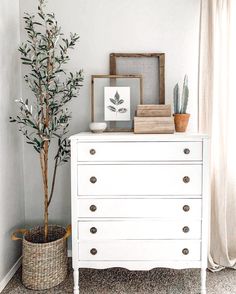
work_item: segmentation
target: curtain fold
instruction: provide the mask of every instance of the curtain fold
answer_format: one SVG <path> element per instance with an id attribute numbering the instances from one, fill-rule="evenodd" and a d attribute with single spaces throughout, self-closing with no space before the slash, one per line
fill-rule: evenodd
<path id="1" fill-rule="evenodd" d="M 236 90 L 236 57 L 236 0 L 202 0 L 201 5 L 200 48 L 199 79 L 199 130 L 210 134 L 211 172 L 211 189 L 212 193 L 211 202 L 211 239 L 210 244 L 209 267 L 212 270 L 219 270 L 225 267 L 230 267 L 236 269 Z"/>

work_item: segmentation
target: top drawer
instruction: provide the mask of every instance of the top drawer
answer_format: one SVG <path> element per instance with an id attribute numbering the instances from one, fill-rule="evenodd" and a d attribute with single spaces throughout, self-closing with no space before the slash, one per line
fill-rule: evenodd
<path id="1" fill-rule="evenodd" d="M 105 143 L 91 142 L 89 143 L 77 143 L 77 160 L 81 162 L 89 161 L 93 162 L 98 161 L 202 161 L 202 142 L 107 142 Z"/>

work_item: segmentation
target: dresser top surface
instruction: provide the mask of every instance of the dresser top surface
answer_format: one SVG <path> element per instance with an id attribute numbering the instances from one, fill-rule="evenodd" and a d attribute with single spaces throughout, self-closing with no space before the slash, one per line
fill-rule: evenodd
<path id="1" fill-rule="evenodd" d="M 137 134 L 126 132 L 121 133 L 111 132 L 97 134 L 89 132 L 81 132 L 70 137 L 70 140 L 84 142 L 90 142 L 94 141 L 99 142 L 113 141 L 130 142 L 147 142 L 180 141 L 201 141 L 208 138 L 208 134 L 192 133 L 185 133 L 163 134 Z"/>

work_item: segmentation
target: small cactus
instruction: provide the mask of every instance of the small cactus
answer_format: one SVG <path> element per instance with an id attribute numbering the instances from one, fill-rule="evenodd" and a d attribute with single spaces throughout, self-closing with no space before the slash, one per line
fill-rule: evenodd
<path id="1" fill-rule="evenodd" d="M 174 113 L 178 113 L 180 112 L 180 108 L 179 106 L 180 102 L 179 95 L 179 86 L 177 83 L 174 88 L 174 100 L 173 98 L 174 102 Z"/>
<path id="2" fill-rule="evenodd" d="M 182 94 L 181 102 L 180 104 L 179 91 L 179 85 L 177 84 L 175 85 L 174 90 L 174 98 L 173 96 L 174 104 L 174 113 L 177 114 L 186 114 L 188 103 L 189 93 L 188 82 L 188 78 L 186 74 L 184 78 Z"/>

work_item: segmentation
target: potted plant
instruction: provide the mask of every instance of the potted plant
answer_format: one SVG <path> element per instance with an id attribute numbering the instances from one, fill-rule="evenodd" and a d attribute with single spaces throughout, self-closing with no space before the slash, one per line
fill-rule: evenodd
<path id="1" fill-rule="evenodd" d="M 175 85 L 174 90 L 174 96 L 173 100 L 174 104 L 174 116 L 175 128 L 176 132 L 185 132 L 187 128 L 189 120 L 190 114 L 186 113 L 188 104 L 189 92 L 188 83 L 188 79 L 187 75 L 185 75 L 183 84 L 182 97 L 181 101 L 180 102 L 179 87 L 178 83 Z"/>
<path id="2" fill-rule="evenodd" d="M 39 0 L 37 14 L 30 15 L 27 12 L 24 17 L 25 25 L 25 29 L 28 37 L 26 42 L 22 44 L 19 48 L 22 64 L 28 67 L 29 71 L 24 77 L 25 81 L 32 92 L 32 99 L 20 99 L 16 101 L 19 106 L 19 114 L 15 117 L 10 117 L 10 122 L 16 123 L 19 127 L 19 131 L 25 136 L 26 142 L 32 146 L 34 150 L 38 153 L 42 177 L 44 200 L 44 225 L 28 230 L 17 230 L 12 236 L 12 240 L 19 240 L 18 234 L 22 232 L 23 246 L 22 277 L 23 284 L 28 288 L 36 290 L 47 289 L 57 285 L 63 281 L 67 274 L 67 258 L 66 239 L 70 234 L 70 226 L 66 230 L 62 227 L 53 225 L 49 225 L 48 212 L 53 195 L 58 166 L 70 160 L 70 144 L 67 137 L 71 114 L 68 110 L 67 105 L 73 98 L 77 96 L 83 80 L 83 74 L 81 70 L 79 72 L 66 74 L 64 67 L 69 60 L 69 50 L 74 48 L 80 36 L 71 33 L 70 38 L 65 38 L 57 22 L 54 14 L 45 12 L 45 0 Z M 54 165 L 51 184 L 49 182 L 49 157 L 54 156 Z M 56 153 L 52 155 L 51 142 L 57 141 L 57 146 Z"/>

